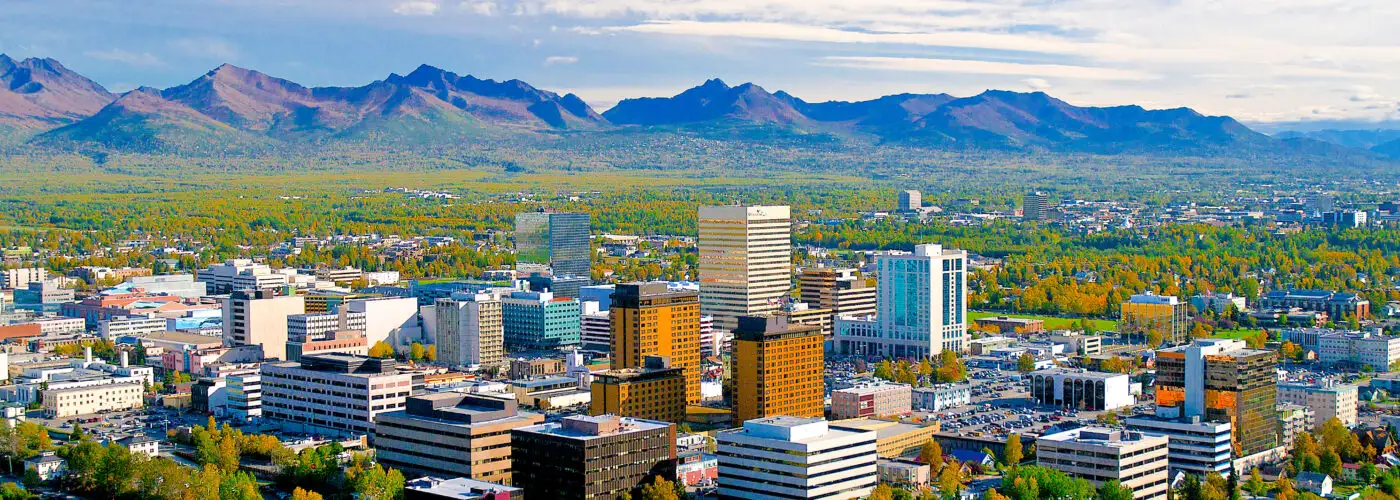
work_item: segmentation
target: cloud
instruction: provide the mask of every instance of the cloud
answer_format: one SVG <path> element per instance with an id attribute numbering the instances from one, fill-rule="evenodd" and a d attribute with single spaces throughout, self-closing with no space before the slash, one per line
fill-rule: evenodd
<path id="1" fill-rule="evenodd" d="M 494 1 L 488 0 L 477 0 L 462 2 L 461 7 L 475 14 L 488 17 L 497 15 L 500 11 L 498 6 Z"/>
<path id="2" fill-rule="evenodd" d="M 235 60 L 240 57 L 240 52 L 236 46 L 229 42 L 220 39 L 208 37 L 179 38 L 171 42 L 172 47 L 179 52 L 196 57 L 216 59 L 223 62 Z"/>
<path id="3" fill-rule="evenodd" d="M 972 60 L 927 58 L 830 56 L 822 59 L 818 64 L 849 68 L 877 70 L 974 74 L 1049 77 L 1065 79 L 1094 80 L 1138 81 L 1153 80 L 1156 76 L 1134 70 L 1049 64 L 1033 64 Z M 1032 79 L 1046 82 L 1039 78 Z"/>
<path id="4" fill-rule="evenodd" d="M 1035 91 L 1044 91 L 1050 89 L 1052 86 L 1048 81 L 1042 78 L 1028 78 L 1021 81 L 1024 83 L 1031 89 Z"/>
<path id="5" fill-rule="evenodd" d="M 561 65 L 566 64 L 574 64 L 578 62 L 578 58 L 574 56 L 549 56 L 544 61 L 545 66 Z"/>
<path id="6" fill-rule="evenodd" d="M 110 49 L 84 52 L 84 55 L 92 58 L 106 61 L 117 62 L 133 66 L 152 67 L 164 66 L 165 64 L 160 58 L 149 52 L 132 52 L 117 48 Z"/>
<path id="7" fill-rule="evenodd" d="M 435 1 L 425 0 L 412 0 L 399 3 L 392 11 L 396 14 L 408 16 L 430 16 L 434 15 L 439 11 L 440 7 Z"/>
<path id="8" fill-rule="evenodd" d="M 672 21 L 655 20 L 633 25 L 606 27 L 604 31 L 698 36 L 727 37 L 812 42 L 958 47 L 1011 51 L 1070 54 L 1086 50 L 1094 44 L 1069 41 L 1055 37 L 1001 33 L 956 31 L 920 33 L 896 32 L 872 32 L 782 23 L 738 21 L 709 22 L 680 20 Z"/>

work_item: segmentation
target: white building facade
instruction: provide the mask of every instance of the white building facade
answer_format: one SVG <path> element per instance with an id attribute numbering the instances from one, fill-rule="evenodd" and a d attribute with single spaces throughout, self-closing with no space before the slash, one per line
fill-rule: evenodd
<path id="1" fill-rule="evenodd" d="M 878 480 L 876 437 L 875 431 L 834 426 L 819 418 L 771 417 L 744 422 L 743 428 L 717 433 L 717 451 L 719 466 L 718 491 L 720 498 L 753 499 L 824 499 L 839 500 L 864 498 L 872 492 Z"/>

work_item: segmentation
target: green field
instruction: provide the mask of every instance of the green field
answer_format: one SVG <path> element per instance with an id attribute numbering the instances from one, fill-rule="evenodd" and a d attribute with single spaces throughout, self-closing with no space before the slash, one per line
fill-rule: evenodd
<path id="1" fill-rule="evenodd" d="M 1260 329 L 1238 328 L 1231 330 L 1216 330 L 1212 336 L 1213 338 L 1232 339 L 1240 340 L 1245 338 L 1247 336 L 1253 335 L 1264 330 Z"/>
<path id="2" fill-rule="evenodd" d="M 981 311 L 969 311 L 969 321 L 974 321 L 981 318 L 1005 316 L 1013 318 L 1030 319 L 1036 319 L 1044 321 L 1046 330 L 1069 329 L 1081 320 L 1077 318 L 1066 318 L 1051 316 L 1028 315 Z M 1091 319 L 1096 331 L 1118 331 L 1118 322 L 1113 320 Z"/>

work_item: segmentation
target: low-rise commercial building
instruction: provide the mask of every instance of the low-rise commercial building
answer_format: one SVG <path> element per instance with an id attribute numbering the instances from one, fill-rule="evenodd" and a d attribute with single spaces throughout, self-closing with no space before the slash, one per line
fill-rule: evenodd
<path id="1" fill-rule="evenodd" d="M 612 500 L 658 477 L 673 478 L 676 470 L 676 433 L 675 424 L 607 415 L 595 416 L 569 416 L 560 421 L 511 430 L 511 451 L 514 484 L 529 485 L 529 494 L 535 498 L 567 498 L 589 500 Z"/>
<path id="2" fill-rule="evenodd" d="M 877 454 L 882 458 L 897 458 L 917 450 L 941 431 L 941 424 L 937 421 L 917 423 L 893 419 L 859 418 L 831 422 L 842 427 L 876 432 Z"/>
<path id="3" fill-rule="evenodd" d="M 742 428 L 717 433 L 717 454 L 719 458 L 719 495 L 723 498 L 746 499 L 810 499 L 817 498 L 838 500 L 864 498 L 872 492 L 878 480 L 875 432 L 832 425 L 820 418 L 801 418 L 780 416 L 747 421 Z"/>
<path id="4" fill-rule="evenodd" d="M 117 411 L 141 408 L 144 402 L 144 386 L 139 383 L 128 382 L 102 385 L 43 390 L 43 413 L 48 418 L 63 418 L 78 415 L 86 415 L 111 411 Z"/>
<path id="5" fill-rule="evenodd" d="M 461 477 L 446 479 L 434 477 L 425 477 L 408 481 L 405 485 L 404 500 L 524 500 L 524 489 Z"/>
<path id="6" fill-rule="evenodd" d="M 866 417 L 883 417 L 903 415 L 910 413 L 912 409 L 911 396 L 911 387 L 905 384 L 887 383 L 873 383 L 831 391 L 831 418 L 836 420 Z"/>
<path id="7" fill-rule="evenodd" d="M 1002 334 L 1027 335 L 1045 332 L 1044 320 L 1034 319 L 1015 318 L 1004 316 L 997 316 L 995 317 L 987 317 L 975 319 L 974 323 L 978 326 L 984 329 L 995 329 Z"/>
<path id="8" fill-rule="evenodd" d="M 1134 405 L 1134 399 L 1131 393 L 1130 378 L 1127 374 L 1119 374 L 1060 368 L 1054 368 L 1029 374 L 1031 399 L 1046 405 L 1063 406 L 1092 411 L 1113 410 Z"/>
<path id="9" fill-rule="evenodd" d="M 1120 485 L 1133 491 L 1134 500 L 1164 500 L 1169 489 L 1168 454 L 1169 440 L 1166 436 L 1103 428 L 1086 427 L 1043 436 L 1036 441 L 1038 465 L 1057 469 L 1072 477 L 1085 479 L 1097 487 L 1109 481 L 1118 481 Z"/>
<path id="10" fill-rule="evenodd" d="M 541 423 L 544 415 L 518 411 L 517 402 L 510 398 L 452 392 L 444 392 L 407 398 L 404 410 L 380 414 L 375 419 L 376 460 L 388 467 L 393 467 L 410 473 L 442 477 L 463 477 L 507 485 L 511 485 L 511 430 Z"/>
<path id="11" fill-rule="evenodd" d="M 932 386 L 913 389 L 912 394 L 912 405 L 916 410 L 938 412 L 947 409 L 971 404 L 971 384 L 941 384 Z"/>

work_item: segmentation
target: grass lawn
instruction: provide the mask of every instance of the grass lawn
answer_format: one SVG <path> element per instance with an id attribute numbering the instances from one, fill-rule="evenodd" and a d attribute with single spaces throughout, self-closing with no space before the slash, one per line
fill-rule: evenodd
<path id="1" fill-rule="evenodd" d="M 1231 330 L 1218 330 L 1214 332 L 1213 338 L 1234 339 L 1242 339 L 1248 335 L 1253 335 L 1264 330 L 1260 329 L 1238 328 Z"/>
<path id="2" fill-rule="evenodd" d="M 1046 330 L 1070 329 L 1081 320 L 1077 318 L 1065 318 L 1050 316 L 1044 316 L 1001 313 L 997 312 L 971 311 L 968 314 L 970 322 L 980 318 L 1004 316 L 1014 318 L 1031 319 L 1038 319 L 1044 321 Z M 1118 321 L 1109 320 L 1093 319 L 1091 321 L 1097 331 L 1118 331 Z"/>

